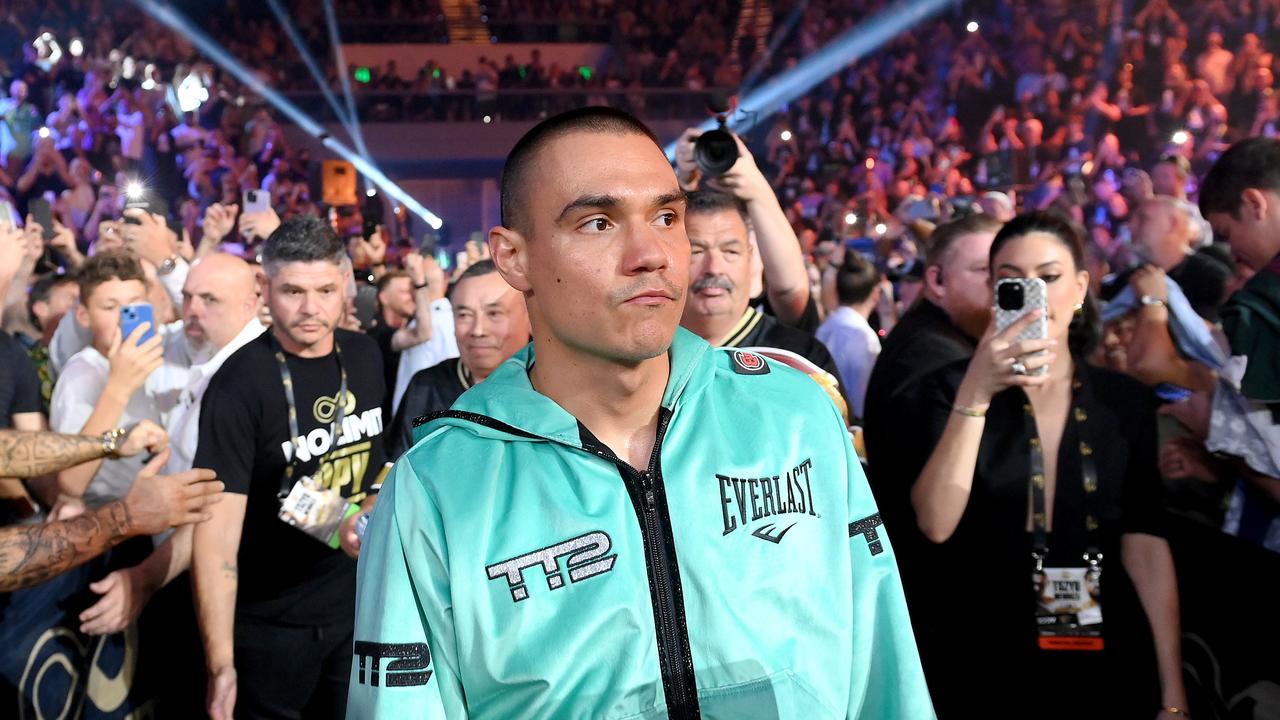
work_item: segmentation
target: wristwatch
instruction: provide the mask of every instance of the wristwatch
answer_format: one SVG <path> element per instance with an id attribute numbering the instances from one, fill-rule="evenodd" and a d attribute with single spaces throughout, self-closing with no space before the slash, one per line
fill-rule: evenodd
<path id="1" fill-rule="evenodd" d="M 119 427 L 102 433 L 101 439 L 104 456 L 114 459 L 119 457 L 118 451 L 120 442 L 127 436 L 128 432 L 125 428 Z"/>
<path id="2" fill-rule="evenodd" d="M 1163 300 L 1152 295 L 1145 294 L 1140 297 L 1141 305 L 1145 307 L 1150 306 L 1157 306 L 1168 309 L 1167 303 Z"/>
<path id="3" fill-rule="evenodd" d="M 166 257 L 157 268 L 157 275 L 164 276 L 173 272 L 177 266 L 177 255 Z"/>

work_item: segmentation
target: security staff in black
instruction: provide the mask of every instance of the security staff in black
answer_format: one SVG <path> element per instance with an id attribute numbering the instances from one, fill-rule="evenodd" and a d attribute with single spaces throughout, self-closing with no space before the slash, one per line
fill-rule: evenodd
<path id="1" fill-rule="evenodd" d="M 342 533 L 357 517 L 357 505 L 377 489 L 384 463 L 382 403 L 385 392 L 380 354 L 374 340 L 362 334 L 335 329 L 345 310 L 347 277 L 343 272 L 345 246 L 324 222 L 310 217 L 287 220 L 269 237 L 263 249 L 263 295 L 273 318 L 271 329 L 233 354 L 213 377 L 202 403 L 199 441 L 193 466 L 215 469 L 228 487 L 223 502 L 211 507 L 213 518 L 197 527 L 193 541 L 193 585 L 209 676 L 208 707 L 211 718 L 343 718 L 353 638 L 356 562 L 338 546 Z"/>

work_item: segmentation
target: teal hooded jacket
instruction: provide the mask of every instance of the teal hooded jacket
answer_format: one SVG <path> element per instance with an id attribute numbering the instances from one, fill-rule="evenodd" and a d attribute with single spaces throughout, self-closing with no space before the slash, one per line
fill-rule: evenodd
<path id="1" fill-rule="evenodd" d="M 415 430 L 416 444 L 399 460 L 380 495 L 359 560 L 357 614 L 348 714 L 352 718 L 800 718 L 933 718 L 893 552 L 839 413 L 821 388 L 806 375 L 748 352 L 716 349 L 680 328 L 669 353 L 670 367 L 651 464 L 641 472 L 620 461 L 568 412 L 530 386 L 531 346 Z"/>

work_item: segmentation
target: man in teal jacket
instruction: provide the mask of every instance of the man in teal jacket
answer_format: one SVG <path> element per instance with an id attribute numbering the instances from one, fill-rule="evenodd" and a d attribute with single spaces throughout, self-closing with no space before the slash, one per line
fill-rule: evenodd
<path id="1" fill-rule="evenodd" d="M 384 488 L 361 553 L 349 714 L 353 718 L 933 718 L 890 543 L 838 412 L 823 390 L 806 376 L 746 351 L 714 349 L 678 326 L 688 280 L 689 244 L 682 225 L 684 202 L 673 172 L 646 127 L 621 111 L 589 107 L 552 118 L 531 130 L 508 155 L 502 190 L 503 225 L 490 232 L 491 253 L 503 277 L 526 298 L 535 342 L 416 431 L 417 444 L 401 459 Z"/>

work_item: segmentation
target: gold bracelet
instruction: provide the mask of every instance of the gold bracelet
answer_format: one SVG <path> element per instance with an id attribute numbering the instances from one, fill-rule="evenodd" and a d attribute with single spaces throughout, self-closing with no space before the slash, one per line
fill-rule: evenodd
<path id="1" fill-rule="evenodd" d="M 980 408 L 982 409 L 968 407 L 954 403 L 952 410 L 957 413 L 967 417 L 984 418 L 987 412 L 987 408 Z"/>
<path id="2" fill-rule="evenodd" d="M 1163 711 L 1173 715 L 1181 716 L 1190 719 L 1190 714 L 1185 710 L 1175 706 L 1164 706 Z"/>

